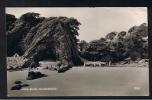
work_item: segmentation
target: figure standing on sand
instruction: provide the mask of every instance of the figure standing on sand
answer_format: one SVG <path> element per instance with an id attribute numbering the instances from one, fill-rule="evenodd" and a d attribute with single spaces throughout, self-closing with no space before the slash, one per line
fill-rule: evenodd
<path id="1" fill-rule="evenodd" d="M 108 65 L 110 68 L 111 65 L 111 61 L 112 60 L 108 61 Z"/>

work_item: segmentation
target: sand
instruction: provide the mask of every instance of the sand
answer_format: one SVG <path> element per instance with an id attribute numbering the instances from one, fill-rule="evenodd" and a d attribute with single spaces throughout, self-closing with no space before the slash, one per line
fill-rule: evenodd
<path id="1" fill-rule="evenodd" d="M 8 72 L 7 78 L 8 82 L 8 95 L 9 97 L 18 96 L 148 96 L 149 94 L 149 71 L 148 67 L 74 67 L 64 73 L 57 73 L 56 71 L 52 71 L 41 69 L 38 70 L 43 73 L 48 75 L 49 76 L 33 80 L 26 80 L 27 75 L 28 71 L 27 70 L 21 71 Z M 10 90 L 10 89 L 13 85 L 15 80 L 19 80 L 26 84 L 30 84 L 28 85 L 30 86 L 22 88 L 22 90 Z"/>

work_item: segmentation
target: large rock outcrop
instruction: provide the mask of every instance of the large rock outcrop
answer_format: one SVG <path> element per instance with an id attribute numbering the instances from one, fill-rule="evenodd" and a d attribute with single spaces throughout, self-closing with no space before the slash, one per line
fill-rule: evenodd
<path id="1" fill-rule="evenodd" d="M 82 64 L 82 62 L 79 56 L 77 48 L 77 42 L 76 35 L 78 35 L 77 31 L 79 23 L 76 19 L 72 18 L 60 17 L 56 17 L 52 18 L 49 18 L 47 19 L 30 30 L 30 32 L 24 40 L 25 48 L 25 52 L 23 56 L 28 58 L 32 58 L 31 57 L 36 61 L 36 60 L 39 61 L 46 58 L 52 58 L 52 59 L 61 61 L 61 62 L 73 65 L 77 65 Z"/>
<path id="2" fill-rule="evenodd" d="M 39 17 L 39 14 L 31 13 L 27 13 L 20 17 L 21 18 L 16 20 L 15 24 L 12 30 L 7 32 L 8 42 L 8 55 L 13 55 L 14 52 L 18 53 L 24 57 L 29 59 L 26 63 L 30 66 L 31 63 L 37 63 L 41 60 L 48 58 L 56 61 L 60 61 L 65 64 L 70 65 L 78 65 L 83 64 L 83 63 L 79 55 L 77 48 L 77 41 L 78 41 L 76 37 L 78 34 L 77 30 L 79 29 L 78 27 L 80 24 L 77 20 L 73 18 L 61 17 L 55 17 L 45 18 Z M 12 47 L 12 52 L 10 52 L 10 51 Z"/>

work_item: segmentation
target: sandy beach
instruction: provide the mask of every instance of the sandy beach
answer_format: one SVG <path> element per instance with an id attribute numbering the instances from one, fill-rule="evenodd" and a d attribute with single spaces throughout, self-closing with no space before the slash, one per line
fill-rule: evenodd
<path id="1" fill-rule="evenodd" d="M 55 71 L 45 70 L 41 68 L 38 68 L 40 72 L 48 75 L 47 77 L 31 80 L 26 80 L 26 79 L 28 72 L 27 70 L 21 71 L 8 72 L 7 75 L 8 95 L 9 97 L 18 96 L 148 96 L 149 94 L 149 71 L 148 67 L 74 67 L 69 70 L 63 73 L 58 73 Z M 24 87 L 20 90 L 10 90 L 16 80 L 22 81 L 25 84 L 29 84 L 29 86 L 28 87 Z"/>

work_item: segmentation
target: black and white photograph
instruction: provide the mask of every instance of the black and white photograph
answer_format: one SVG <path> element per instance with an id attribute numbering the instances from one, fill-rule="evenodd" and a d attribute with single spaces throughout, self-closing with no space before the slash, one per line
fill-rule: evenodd
<path id="1" fill-rule="evenodd" d="M 46 96 L 149 96 L 149 69 L 148 46 L 148 22 L 147 7 L 5 7 L 6 15 L 6 25 L 7 47 L 7 97 L 23 97 Z"/>

